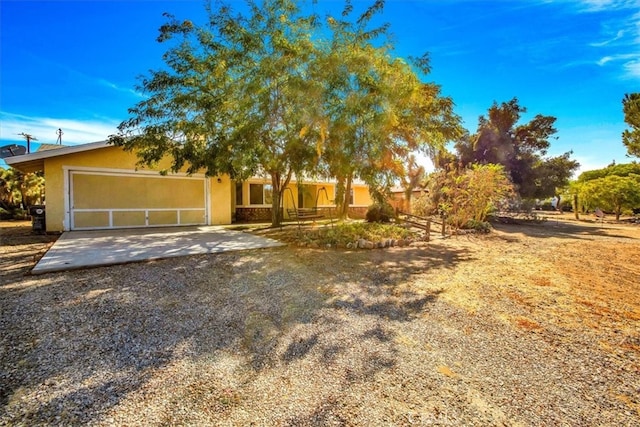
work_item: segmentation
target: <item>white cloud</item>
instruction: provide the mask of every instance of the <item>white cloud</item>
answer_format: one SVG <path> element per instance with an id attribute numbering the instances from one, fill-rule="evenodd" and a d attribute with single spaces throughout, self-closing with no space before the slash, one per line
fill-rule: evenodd
<path id="1" fill-rule="evenodd" d="M 114 90 L 132 95 L 133 95 L 139 98 L 143 98 L 145 96 L 144 95 L 132 89 L 126 88 L 121 87 L 116 84 L 109 81 L 101 78 L 97 78 L 96 80 L 100 85 L 105 86 Z M 88 80 L 89 79 L 91 78 L 87 76 Z"/>
<path id="2" fill-rule="evenodd" d="M 595 12 L 607 10 L 622 9 L 635 8 L 640 7 L 640 1 L 636 0 L 578 0 L 577 2 L 585 12 Z"/>
<path id="3" fill-rule="evenodd" d="M 619 0 L 593 0 L 580 2 L 584 5 L 592 6 L 588 11 L 594 13 L 600 13 L 604 17 L 609 16 L 605 13 L 613 9 L 624 10 L 623 17 L 612 18 L 605 21 L 601 24 L 603 41 L 595 42 L 588 45 L 596 49 L 601 58 L 595 63 L 600 66 L 608 65 L 616 67 L 620 76 L 627 79 L 640 79 L 640 0 L 629 1 Z"/>
<path id="4" fill-rule="evenodd" d="M 614 59 L 613 58 L 612 56 L 606 56 L 597 61 L 598 66 L 599 65 L 602 66 L 609 62 L 610 62 Z"/>
<path id="5" fill-rule="evenodd" d="M 602 66 L 610 62 L 621 61 L 630 60 L 628 59 L 636 60 L 640 58 L 640 53 L 636 54 L 626 54 L 612 55 L 606 56 L 602 58 L 598 61 L 597 62 L 598 65 Z"/>
<path id="6" fill-rule="evenodd" d="M 640 57 L 637 59 L 635 59 L 631 61 L 626 62 L 623 66 L 626 72 L 626 75 L 631 78 L 640 78 Z"/>
<path id="7" fill-rule="evenodd" d="M 602 47 L 610 44 L 618 40 L 622 39 L 625 33 L 625 30 L 619 30 L 614 37 L 609 39 L 602 42 L 593 43 L 589 44 L 594 47 Z"/>
<path id="8" fill-rule="evenodd" d="M 118 121 L 109 119 L 101 120 L 77 120 L 61 118 L 33 117 L 4 112 L 0 112 L 0 140 L 21 141 L 25 139 L 19 133 L 26 133 L 34 136 L 41 143 L 55 143 L 57 139 L 56 131 L 60 128 L 63 132 L 62 141 L 63 145 L 70 145 L 87 143 L 105 140 L 108 136 L 117 132 Z"/>
<path id="9" fill-rule="evenodd" d="M 624 77 L 626 78 L 635 79 L 640 78 L 640 53 L 636 54 L 625 54 L 610 56 L 606 56 L 597 61 L 597 65 L 602 66 L 606 65 L 608 63 L 620 61 L 623 62 L 622 67 L 624 71 Z"/>

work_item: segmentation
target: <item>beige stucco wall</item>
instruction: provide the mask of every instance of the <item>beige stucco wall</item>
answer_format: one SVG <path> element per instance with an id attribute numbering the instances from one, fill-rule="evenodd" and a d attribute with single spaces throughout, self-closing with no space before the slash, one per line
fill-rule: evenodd
<path id="1" fill-rule="evenodd" d="M 171 163 L 168 159 L 160 163 L 155 169 L 144 169 L 136 166 L 137 158 L 134 153 L 126 152 L 118 147 L 106 147 L 87 151 L 44 159 L 46 211 L 47 231 L 63 231 L 65 218 L 65 169 L 86 168 L 127 172 L 133 172 L 137 170 L 157 171 L 168 168 Z M 227 176 L 222 176 L 219 183 L 217 177 L 209 178 L 210 205 L 209 224 L 231 224 L 231 182 Z M 182 204 L 185 193 L 172 189 L 176 194 L 176 203 Z M 94 188 L 94 194 L 98 197 L 109 192 L 99 188 Z M 125 203 L 126 195 L 126 187 L 122 193 L 122 203 Z M 166 181 L 158 179 L 158 185 L 162 186 Z M 115 204 L 123 205 L 119 201 L 111 200 Z M 134 217 L 123 221 L 137 221 Z M 109 198 L 114 199 L 112 193 Z M 153 215 L 161 215 L 159 212 Z"/>
<path id="2" fill-rule="evenodd" d="M 211 209 L 210 210 L 210 223 L 216 225 L 231 224 L 232 218 L 232 181 L 228 175 L 221 175 L 223 176 L 209 178 L 210 198 Z"/>
<path id="3" fill-rule="evenodd" d="M 370 195 L 369 190 L 367 186 L 357 185 L 353 185 L 354 193 L 354 201 L 353 206 L 367 206 L 372 205 L 373 201 Z"/>

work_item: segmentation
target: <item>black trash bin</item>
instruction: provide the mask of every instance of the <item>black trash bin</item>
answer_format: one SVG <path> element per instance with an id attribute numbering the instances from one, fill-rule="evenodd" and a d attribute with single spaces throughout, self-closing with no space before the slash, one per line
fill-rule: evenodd
<path id="1" fill-rule="evenodd" d="M 46 233 L 46 228 L 45 205 L 34 205 L 29 208 L 29 212 L 32 219 L 32 231 L 39 233 Z"/>

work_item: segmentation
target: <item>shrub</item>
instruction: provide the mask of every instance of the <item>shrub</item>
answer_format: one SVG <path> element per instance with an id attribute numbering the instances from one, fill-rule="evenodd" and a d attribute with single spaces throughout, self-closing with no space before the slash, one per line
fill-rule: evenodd
<path id="1" fill-rule="evenodd" d="M 382 204 L 374 204 L 369 207 L 366 214 L 366 218 L 367 222 L 390 222 L 392 218 L 395 218 L 395 213 L 393 207 L 387 203 Z"/>
<path id="2" fill-rule="evenodd" d="M 0 219 L 4 220 L 11 219 L 12 217 L 12 213 L 7 210 L 1 207 L 0 208 Z"/>
<path id="3" fill-rule="evenodd" d="M 345 247 L 349 243 L 362 239 L 374 242 L 378 242 L 388 239 L 404 239 L 415 238 L 416 233 L 412 231 L 394 224 L 371 223 L 359 222 L 345 222 L 337 224 L 333 228 L 328 228 L 304 231 L 298 238 L 300 242 L 307 244 L 315 244 L 322 246 L 327 244 Z"/>
<path id="4" fill-rule="evenodd" d="M 487 233 L 491 232 L 491 228 L 492 228 L 490 223 L 486 221 L 478 221 L 474 219 L 470 219 L 463 228 L 468 229 L 475 230 L 476 232 Z"/>

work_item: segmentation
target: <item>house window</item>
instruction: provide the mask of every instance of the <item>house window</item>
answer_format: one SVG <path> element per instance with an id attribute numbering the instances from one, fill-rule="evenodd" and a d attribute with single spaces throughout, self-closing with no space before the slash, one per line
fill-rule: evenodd
<path id="1" fill-rule="evenodd" d="M 241 206 L 243 205 L 243 183 L 241 182 L 236 182 L 236 194 L 235 192 L 236 205 Z"/>
<path id="2" fill-rule="evenodd" d="M 272 204 L 272 186 L 267 184 L 249 184 L 250 202 L 251 205 L 255 205 Z"/>

